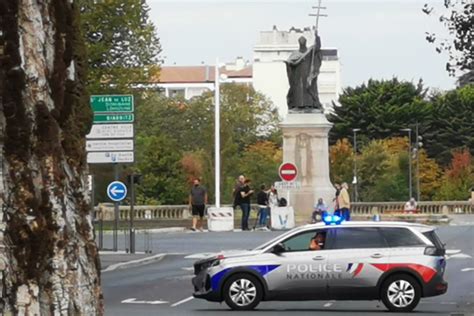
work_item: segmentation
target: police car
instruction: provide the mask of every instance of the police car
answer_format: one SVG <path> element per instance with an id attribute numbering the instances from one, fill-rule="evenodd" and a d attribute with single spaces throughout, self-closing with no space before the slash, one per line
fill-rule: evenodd
<path id="1" fill-rule="evenodd" d="M 447 283 L 443 278 L 446 265 L 445 250 L 433 227 L 419 224 L 396 222 L 341 222 L 337 216 L 327 216 L 322 223 L 303 226 L 293 229 L 250 251 L 226 252 L 195 262 L 194 267 L 195 276 L 192 281 L 195 290 L 194 297 L 216 302 L 225 301 L 230 308 L 236 310 L 247 310 L 255 308 L 261 301 L 324 300 L 381 300 L 390 311 L 405 312 L 413 310 L 419 302 L 420 298 L 441 295 L 447 291 Z"/>

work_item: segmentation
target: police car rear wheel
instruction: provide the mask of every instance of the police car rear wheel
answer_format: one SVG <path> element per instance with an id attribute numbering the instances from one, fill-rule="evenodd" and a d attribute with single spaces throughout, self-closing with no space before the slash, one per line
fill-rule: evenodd
<path id="1" fill-rule="evenodd" d="M 249 310 L 254 308 L 258 305 L 262 298 L 263 294 L 263 290 L 261 285 L 259 281 L 254 277 L 250 275 L 246 274 L 238 274 L 230 277 L 226 282 L 224 288 L 224 298 L 226 303 L 231 309 L 238 310 Z"/>
<path id="2" fill-rule="evenodd" d="M 407 312 L 413 310 L 418 304 L 421 294 L 421 288 L 418 282 L 412 276 L 400 274 L 389 277 L 384 283 L 382 290 L 382 300 L 385 306 L 392 312 Z"/>

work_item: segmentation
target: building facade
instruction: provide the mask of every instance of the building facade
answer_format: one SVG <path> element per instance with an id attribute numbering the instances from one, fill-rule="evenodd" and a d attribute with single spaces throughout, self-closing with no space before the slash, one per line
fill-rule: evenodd
<path id="1" fill-rule="evenodd" d="M 172 97 L 181 96 L 188 100 L 195 96 L 199 96 L 208 91 L 213 91 L 215 84 L 215 65 L 202 65 L 200 66 L 162 66 L 159 81 L 153 84 L 162 89 L 163 93 L 168 97 Z M 219 71 L 222 77 L 220 82 L 233 83 L 238 83 L 252 85 L 252 66 L 242 58 L 238 57 L 235 62 L 226 64 L 220 67 Z"/>

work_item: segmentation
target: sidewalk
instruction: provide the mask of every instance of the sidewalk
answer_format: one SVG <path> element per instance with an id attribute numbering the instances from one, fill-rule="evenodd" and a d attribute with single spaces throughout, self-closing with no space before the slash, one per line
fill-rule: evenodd
<path id="1" fill-rule="evenodd" d="M 157 254 L 151 253 L 147 254 L 143 252 L 138 252 L 134 254 L 127 253 L 123 251 L 114 252 L 110 251 L 101 251 L 99 252 L 101 263 L 101 271 L 103 272 L 112 271 L 144 264 L 149 262 L 161 260 L 166 254 Z"/>

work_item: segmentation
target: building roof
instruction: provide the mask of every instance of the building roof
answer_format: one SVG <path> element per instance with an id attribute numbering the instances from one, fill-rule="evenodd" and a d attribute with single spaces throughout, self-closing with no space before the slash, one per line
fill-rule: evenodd
<path id="1" fill-rule="evenodd" d="M 214 82 L 215 72 L 215 66 L 201 65 L 203 66 L 162 66 L 161 69 L 159 78 L 153 78 L 153 82 L 168 83 L 197 83 Z M 248 66 L 242 69 L 234 71 L 229 71 L 224 67 L 220 67 L 220 74 L 226 74 L 228 78 L 252 78 L 252 66 Z"/>

